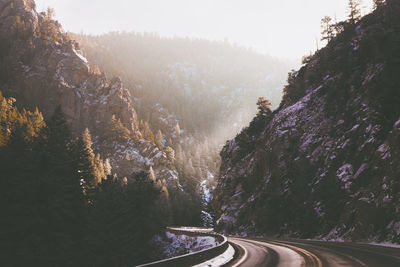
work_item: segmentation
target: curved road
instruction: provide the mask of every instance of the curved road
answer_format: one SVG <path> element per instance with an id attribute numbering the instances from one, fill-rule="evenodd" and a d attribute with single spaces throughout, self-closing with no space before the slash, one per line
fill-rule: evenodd
<path id="1" fill-rule="evenodd" d="M 293 267 L 302 266 L 311 267 L 341 266 L 345 267 L 349 266 L 356 267 L 400 267 L 400 248 L 385 247 L 372 245 L 352 243 L 344 243 L 298 240 L 271 240 L 252 238 L 239 238 L 229 237 L 228 240 L 240 250 L 242 257 L 229 266 L 238 267 L 236 266 L 245 267 L 264 266 Z"/>

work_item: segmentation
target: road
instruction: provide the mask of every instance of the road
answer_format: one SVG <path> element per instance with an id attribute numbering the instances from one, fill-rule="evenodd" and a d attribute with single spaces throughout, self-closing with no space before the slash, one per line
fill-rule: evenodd
<path id="1" fill-rule="evenodd" d="M 229 237 L 228 240 L 241 250 L 242 257 L 229 266 L 238 267 L 246 267 L 263 266 L 270 267 L 274 266 L 281 267 L 295 267 L 299 266 L 314 267 L 348 266 L 357 267 L 400 267 L 400 248 L 386 247 L 355 243 L 345 243 L 298 240 L 272 240 L 248 238 L 239 238 Z"/>

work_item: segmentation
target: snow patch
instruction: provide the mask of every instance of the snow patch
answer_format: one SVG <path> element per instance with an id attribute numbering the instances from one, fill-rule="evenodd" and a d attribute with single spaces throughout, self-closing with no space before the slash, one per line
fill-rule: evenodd
<path id="1" fill-rule="evenodd" d="M 214 237 L 208 236 L 198 236 L 194 237 L 185 235 L 179 235 L 168 232 L 166 232 L 167 242 L 162 248 L 164 253 L 168 258 L 176 256 L 195 252 L 214 247 L 218 245 L 218 243 Z"/>
<path id="2" fill-rule="evenodd" d="M 352 183 L 351 180 L 353 176 L 354 170 L 352 165 L 350 164 L 345 164 L 338 169 L 336 174 L 339 180 L 343 183 L 344 183 L 344 189 L 349 190 Z"/>
<path id="3" fill-rule="evenodd" d="M 214 267 L 221 266 L 229 262 L 233 259 L 235 252 L 235 251 L 231 245 L 229 245 L 228 249 L 222 254 L 210 260 L 200 264 L 193 266 L 196 267 Z"/>

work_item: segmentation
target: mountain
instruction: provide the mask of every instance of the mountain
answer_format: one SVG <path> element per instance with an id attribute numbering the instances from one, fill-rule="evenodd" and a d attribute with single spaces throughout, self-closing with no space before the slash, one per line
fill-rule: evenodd
<path id="1" fill-rule="evenodd" d="M 134 106 L 141 104 L 133 101 L 134 97 L 128 89 L 124 86 L 120 77 L 116 76 L 110 79 L 83 55 L 80 47 L 53 17 L 53 12 L 50 8 L 45 12 L 37 12 L 35 2 L 31 0 L 0 0 L 0 89 L 6 98 L 16 100 L 15 105 L 20 109 L 33 110 L 37 107 L 46 119 L 50 118 L 59 105 L 73 133 L 73 138 L 79 137 L 88 127 L 94 152 L 111 163 L 113 173 L 121 179 L 138 172 L 146 172 L 168 196 L 166 202 L 169 212 L 169 223 L 201 225 L 201 197 L 197 189 L 187 182 L 178 171 L 180 165 L 176 162 L 174 149 L 170 147 L 167 136 L 153 134 L 145 118 L 138 117 Z M 170 121 L 171 129 L 176 129 L 176 119 L 160 107 L 155 107 L 159 122 Z"/>
<path id="2" fill-rule="evenodd" d="M 147 170 L 152 167 L 161 180 L 166 180 L 169 186 L 177 188 L 177 173 L 171 165 L 164 152 L 159 150 L 156 145 L 143 139 L 139 129 L 139 125 L 137 115 L 132 103 L 130 91 L 124 87 L 120 78 L 116 77 L 109 80 L 101 73 L 83 56 L 78 43 L 70 38 L 63 30 L 60 24 L 52 18 L 51 12 L 36 12 L 34 1 L 11 1 L 1 0 L 0 5 L 0 32 L 1 56 L 0 87 L 4 95 L 16 98 L 18 106 L 30 109 L 39 108 L 47 117 L 53 113 L 56 107 L 60 106 L 75 135 L 79 135 L 88 127 L 93 137 L 95 150 L 104 156 L 110 158 L 113 168 L 120 176 L 129 175 L 134 171 Z"/>
<path id="3" fill-rule="evenodd" d="M 218 184 L 213 203 L 219 214 L 217 229 L 228 233 L 251 234 L 260 234 L 309 238 L 388 241 L 400 244 L 400 104 L 400 81 L 397 74 L 400 69 L 400 6 L 399 1 L 387 0 L 385 4 L 355 23 L 343 22 L 337 25 L 339 29 L 337 34 L 326 47 L 316 52 L 312 57 L 306 58 L 303 66 L 290 74 L 280 106 L 274 112 L 260 106 L 260 112 L 247 127 L 233 139 L 227 142 L 221 152 L 222 162 Z"/>
<path id="4" fill-rule="evenodd" d="M 190 188 L 191 193 L 202 199 L 204 211 L 210 212 L 208 192 L 215 187 L 220 164 L 219 152 L 224 142 L 249 123 L 256 110 L 254 104 L 259 95 L 267 95 L 276 106 L 280 102 L 282 95 L 281 89 L 288 71 L 293 62 L 277 59 L 268 55 L 260 54 L 252 50 L 234 45 L 227 42 L 174 37 L 162 37 L 154 33 L 112 32 L 96 36 L 70 33 L 80 44 L 84 55 L 102 71 L 109 75 L 119 74 L 129 89 L 135 106 L 141 120 L 140 125 L 147 125 L 152 132 L 162 134 L 165 141 L 164 145 L 172 147 L 175 151 L 175 162 L 181 183 L 185 187 Z M 209 214 L 203 211 L 203 224 L 212 225 Z"/>
<path id="5" fill-rule="evenodd" d="M 229 127 L 232 132 L 237 132 L 244 124 L 249 122 L 255 111 L 252 105 L 260 94 L 266 94 L 276 106 L 282 98 L 281 89 L 291 63 L 241 47 L 226 42 L 174 37 L 170 38 L 151 33 L 119 32 L 113 32 L 97 36 L 71 34 L 79 41 L 86 56 L 98 65 L 101 70 L 108 74 L 118 73 L 129 86 L 132 94 L 138 103 L 138 113 L 144 118 L 150 116 L 150 126 L 156 123 L 152 116 L 153 106 L 160 105 L 176 116 L 182 129 L 191 133 L 198 132 L 204 134 L 210 134 L 223 127 Z M 225 122 L 229 120 L 235 121 L 237 125 Z M 196 120 L 192 119 L 197 116 Z"/>

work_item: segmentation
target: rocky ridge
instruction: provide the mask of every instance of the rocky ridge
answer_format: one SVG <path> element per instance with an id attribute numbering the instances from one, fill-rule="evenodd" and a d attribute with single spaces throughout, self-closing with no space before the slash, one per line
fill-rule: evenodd
<path id="1" fill-rule="evenodd" d="M 218 229 L 223 232 L 242 234 L 261 234 L 307 238 L 386 241 L 400 243 L 400 110 L 398 104 L 400 97 L 400 85 L 396 74 L 400 68 L 398 43 L 400 39 L 399 24 L 400 5 L 395 1 L 387 1 L 386 5 L 365 17 L 355 25 L 347 24 L 343 32 L 339 33 L 325 48 L 317 52 L 300 70 L 289 75 L 288 84 L 285 89 L 285 95 L 280 107 L 276 110 L 256 117 L 236 138 L 227 142 L 221 153 L 222 163 L 218 185 L 214 199 L 214 205 L 219 212 Z"/>
<path id="2" fill-rule="evenodd" d="M 6 96 L 11 96 L 17 99 L 17 105 L 31 109 L 38 107 L 45 116 L 51 115 L 57 106 L 61 106 L 75 135 L 81 134 L 85 128 L 89 128 L 92 134 L 95 150 L 104 156 L 110 158 L 114 169 L 118 174 L 123 176 L 139 170 L 147 170 L 152 166 L 158 179 L 176 187 L 178 183 L 176 171 L 167 156 L 154 145 L 142 139 L 138 127 L 137 116 L 132 104 L 130 92 L 124 87 L 120 78 L 116 77 L 110 80 L 93 65 L 83 56 L 78 43 L 72 40 L 63 30 L 60 24 L 52 18 L 50 13 L 36 11 L 36 6 L 34 0 L 0 0 L 0 88 Z M 128 135 L 118 140 L 113 140 L 108 137 L 110 131 L 116 131 L 112 127 L 113 117 L 118 123 L 118 128 Z"/>

